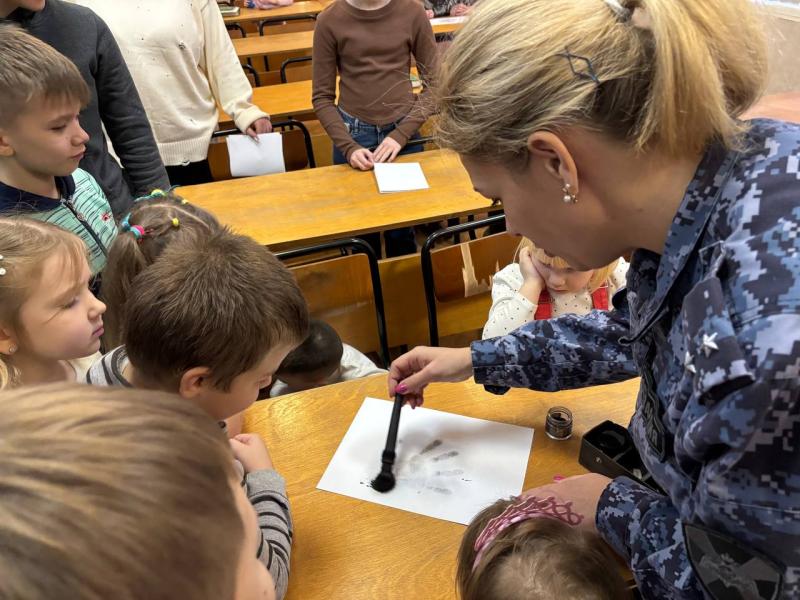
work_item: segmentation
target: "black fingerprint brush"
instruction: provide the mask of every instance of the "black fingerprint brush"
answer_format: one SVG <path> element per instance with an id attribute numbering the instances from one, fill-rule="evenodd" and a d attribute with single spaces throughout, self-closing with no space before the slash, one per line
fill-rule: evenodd
<path id="1" fill-rule="evenodd" d="M 404 400 L 403 396 L 398 394 L 395 399 L 388 432 L 386 444 L 381 457 L 382 466 L 380 473 L 372 480 L 371 484 L 372 488 L 379 492 L 384 493 L 388 492 L 394 488 L 395 484 L 395 478 L 393 472 L 393 467 L 396 455 L 395 450 L 401 410 L 404 404 Z"/>

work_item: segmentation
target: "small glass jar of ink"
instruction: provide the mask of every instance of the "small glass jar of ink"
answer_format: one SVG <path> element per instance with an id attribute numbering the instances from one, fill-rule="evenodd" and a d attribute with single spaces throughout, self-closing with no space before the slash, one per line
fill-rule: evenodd
<path id="1" fill-rule="evenodd" d="M 565 440 L 570 438 L 572 434 L 573 422 L 573 416 L 571 412 L 568 408 L 560 406 L 556 406 L 549 409 L 546 418 L 546 422 L 545 431 L 549 438 L 556 440 Z"/>

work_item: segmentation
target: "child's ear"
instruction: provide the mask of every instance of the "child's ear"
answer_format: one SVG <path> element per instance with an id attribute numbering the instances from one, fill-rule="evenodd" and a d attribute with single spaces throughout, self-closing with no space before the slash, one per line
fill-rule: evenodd
<path id="1" fill-rule="evenodd" d="M 8 135 L 6 130 L 0 128 L 0 157 L 9 157 L 14 156 L 15 152 L 11 144 L 10 138 Z"/>
<path id="2" fill-rule="evenodd" d="M 204 367 L 194 367 L 184 372 L 180 379 L 178 392 L 180 396 L 189 399 L 194 399 L 200 396 L 212 386 L 211 379 L 211 369 Z"/>

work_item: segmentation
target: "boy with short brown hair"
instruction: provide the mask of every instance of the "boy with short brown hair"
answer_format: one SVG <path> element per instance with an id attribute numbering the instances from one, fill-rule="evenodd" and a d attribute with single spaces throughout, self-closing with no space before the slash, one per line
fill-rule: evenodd
<path id="1" fill-rule="evenodd" d="M 167 247 L 156 261 L 134 278 L 123 316 L 123 346 L 111 351 L 92 367 L 87 376 L 89 383 L 155 389 L 172 392 L 194 402 L 219 422 L 239 413 L 256 401 L 260 389 L 268 386 L 284 357 L 305 338 L 308 327 L 307 305 L 290 272 L 265 248 L 249 238 L 223 230 Z M 244 467 L 248 496 L 258 513 L 264 541 L 258 553 L 274 578 L 279 599 L 287 587 L 292 529 L 284 479 L 273 469 L 269 454 L 258 436 L 246 435 L 231 439 L 234 453 Z M 134 226 L 120 234 L 143 238 L 149 234 L 144 228 Z"/>

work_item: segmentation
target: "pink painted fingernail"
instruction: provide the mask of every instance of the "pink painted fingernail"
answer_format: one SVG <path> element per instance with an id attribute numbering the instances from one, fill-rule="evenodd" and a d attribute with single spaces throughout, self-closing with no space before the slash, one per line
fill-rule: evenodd
<path id="1" fill-rule="evenodd" d="M 561 481 L 565 479 L 565 477 L 561 475 L 555 475 L 553 478 L 553 480 L 557 482 Z"/>
<path id="2" fill-rule="evenodd" d="M 407 393 L 408 389 L 406 385 L 402 384 L 401 384 L 396 387 L 396 393 L 403 394 Z"/>

